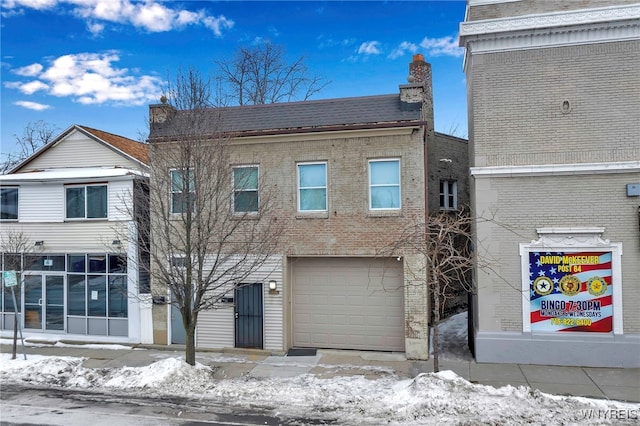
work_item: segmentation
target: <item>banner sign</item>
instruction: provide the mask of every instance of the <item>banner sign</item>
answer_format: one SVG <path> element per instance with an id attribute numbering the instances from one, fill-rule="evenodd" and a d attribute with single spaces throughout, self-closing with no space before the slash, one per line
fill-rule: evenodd
<path id="1" fill-rule="evenodd" d="M 531 332 L 613 332 L 612 281 L 612 252 L 529 252 L 530 310 Z"/>

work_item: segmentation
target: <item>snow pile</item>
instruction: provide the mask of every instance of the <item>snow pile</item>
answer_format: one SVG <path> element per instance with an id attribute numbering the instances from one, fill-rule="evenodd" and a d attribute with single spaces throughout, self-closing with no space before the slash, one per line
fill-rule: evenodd
<path id="1" fill-rule="evenodd" d="M 590 410 L 640 410 L 640 405 L 621 402 L 549 395 L 523 387 L 506 386 L 498 389 L 488 386 L 472 384 L 450 371 L 422 374 L 413 379 L 403 381 L 391 375 L 375 380 L 357 376 L 322 379 L 310 374 L 287 378 L 272 378 L 264 379 L 249 377 L 235 379 L 217 380 L 212 377 L 214 369 L 200 364 L 192 367 L 177 358 L 168 358 L 144 367 L 127 367 L 116 369 L 91 369 L 82 367 L 82 358 L 30 356 L 28 360 L 18 359 L 9 362 L 9 354 L 2 354 L 0 369 L 0 383 L 27 382 L 45 385 L 96 389 L 107 392 L 146 394 L 150 396 L 181 396 L 241 407 L 260 407 L 284 416 L 313 418 L 340 424 L 438 425 L 443 424 L 583 424 Z M 599 419 L 597 424 L 611 424 L 611 420 Z M 615 424 L 626 424 L 619 418 Z M 634 424 L 638 420 L 628 420 L 628 424 Z"/>

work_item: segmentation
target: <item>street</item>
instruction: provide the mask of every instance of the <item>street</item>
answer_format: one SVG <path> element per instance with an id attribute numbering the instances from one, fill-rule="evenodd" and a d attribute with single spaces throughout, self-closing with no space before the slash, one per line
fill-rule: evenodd
<path id="1" fill-rule="evenodd" d="M 169 399 L 127 394 L 105 394 L 83 390 L 68 390 L 40 387 L 28 387 L 21 385 L 3 384 L 0 396 L 0 425 L 42 425 L 79 426 L 147 425 L 291 425 L 310 424 L 308 420 L 281 419 L 270 413 L 268 409 L 252 408 L 251 412 L 241 412 L 219 404 L 177 397 Z"/>

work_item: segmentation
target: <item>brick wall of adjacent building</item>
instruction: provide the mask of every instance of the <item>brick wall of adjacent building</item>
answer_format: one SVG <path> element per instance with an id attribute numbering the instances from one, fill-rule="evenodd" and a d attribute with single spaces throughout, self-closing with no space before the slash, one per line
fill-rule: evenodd
<path id="1" fill-rule="evenodd" d="M 472 166 L 576 163 L 640 159 L 640 148 L 638 141 L 640 128 L 640 40 L 632 41 L 525 50 L 474 55 L 469 66 L 472 76 L 470 88 L 470 106 L 475 128 L 471 139 L 475 155 Z M 569 111 L 563 111 L 564 101 L 569 102 Z"/>
<path id="2" fill-rule="evenodd" d="M 479 272 L 478 286 L 482 286 L 481 296 L 491 300 L 479 300 L 479 306 L 490 307 L 490 311 L 483 309 L 479 325 L 479 329 L 494 331 L 522 331 L 522 284 L 519 249 L 519 244 L 538 239 L 536 228 L 549 227 L 577 228 L 582 227 L 605 227 L 603 238 L 623 245 L 622 268 L 624 333 L 640 333 L 640 318 L 637 314 L 637 307 L 640 302 L 640 230 L 638 207 L 639 197 L 626 197 L 626 183 L 640 182 L 640 173 L 628 173 L 592 175 L 476 178 L 476 206 L 479 215 L 492 218 L 492 222 L 484 222 L 478 232 L 478 253 L 483 258 L 488 250 L 492 256 L 482 259 L 490 263 L 491 267 Z"/>

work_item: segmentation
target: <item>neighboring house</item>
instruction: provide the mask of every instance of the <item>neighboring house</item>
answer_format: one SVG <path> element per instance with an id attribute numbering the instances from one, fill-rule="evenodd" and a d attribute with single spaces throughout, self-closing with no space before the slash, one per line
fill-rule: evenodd
<path id="1" fill-rule="evenodd" d="M 15 254 L 2 253 L 3 268 L 24 270 L 24 286 L 19 296 L 19 307 L 25 336 L 103 342 L 152 343 L 150 296 L 144 273 L 139 273 L 138 246 L 127 241 L 136 241 L 136 226 L 131 220 L 132 194 L 147 180 L 149 159 L 147 145 L 116 135 L 83 126 L 73 125 L 6 174 L 0 176 L 1 204 L 0 237 L 4 240 L 21 232 L 29 242 L 29 248 L 17 254 L 22 267 L 9 266 Z M 3 335 L 10 335 L 14 322 L 14 309 L 10 290 L 2 291 L 0 328 Z"/>
<path id="2" fill-rule="evenodd" d="M 477 255 L 492 263 L 489 269 L 476 271 L 474 314 L 475 353 L 477 361 L 583 366 L 640 367 L 640 317 L 637 306 L 640 302 L 640 2 L 612 0 L 555 2 L 538 0 L 469 0 L 465 20 L 460 27 L 460 44 L 466 47 L 465 68 L 468 83 L 469 133 L 473 212 L 492 221 L 479 220 L 476 227 Z"/>
<path id="3" fill-rule="evenodd" d="M 247 345 L 273 351 L 285 351 L 292 347 L 328 348 L 391 351 L 404 351 L 409 358 L 424 359 L 428 358 L 428 295 L 423 276 L 412 276 L 411 272 L 420 270 L 425 261 L 419 254 L 407 251 L 380 258 L 381 251 L 399 238 L 404 227 L 425 220 L 427 179 L 432 179 L 436 191 L 429 196 L 439 200 L 439 175 L 427 176 L 425 168 L 427 151 L 438 143 L 457 145 L 466 141 L 434 133 L 431 68 L 421 55 L 416 55 L 409 67 L 409 84 L 400 85 L 398 94 L 210 109 L 212 132 L 232 135 L 229 174 L 239 167 L 250 167 L 278 188 L 277 217 L 285 229 L 279 254 L 254 277 L 258 287 L 251 302 L 262 315 L 256 341 Z M 195 343 L 201 348 L 222 348 L 247 346 L 237 337 L 247 325 L 234 317 L 234 309 L 218 309 L 200 313 Z M 150 105 L 151 130 L 149 140 L 156 150 L 170 137 L 173 119 L 189 111 L 176 111 L 167 104 Z M 180 343 L 180 315 L 172 315 L 170 306 L 154 305 L 155 343 Z M 451 184 L 443 208 L 455 208 L 467 189 Z M 453 182 L 461 179 L 453 170 L 444 168 L 441 179 Z M 443 159 L 461 158 L 466 162 L 466 154 L 459 157 L 443 147 L 438 150 Z M 242 293 L 236 292 L 235 308 L 245 304 Z M 267 281 L 275 281 L 278 291 L 269 291 Z M 467 164 L 460 169 L 466 177 Z M 390 197 L 375 197 L 383 193 Z"/>

